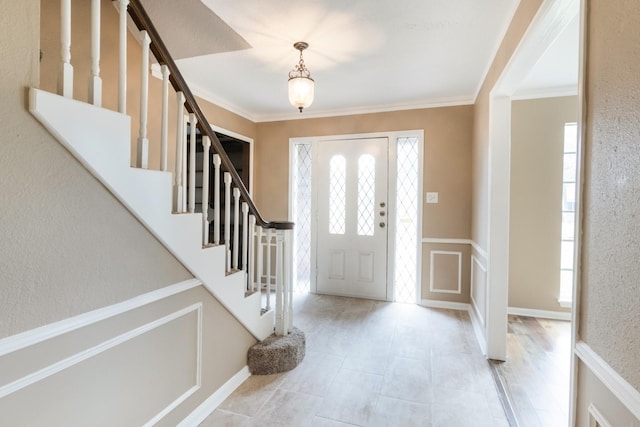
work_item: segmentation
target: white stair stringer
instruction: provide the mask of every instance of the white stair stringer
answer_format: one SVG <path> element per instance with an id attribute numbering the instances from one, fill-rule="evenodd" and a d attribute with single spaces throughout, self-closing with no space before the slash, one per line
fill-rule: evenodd
<path id="1" fill-rule="evenodd" d="M 130 167 L 130 116 L 36 89 L 30 88 L 30 112 L 162 242 L 185 266 L 258 340 L 263 340 L 273 332 L 273 310 L 262 315 L 260 311 L 261 297 L 259 292 L 245 298 L 244 272 L 225 275 L 225 249 L 224 245 L 202 248 L 202 214 L 172 214 L 172 173 L 134 168 Z"/>

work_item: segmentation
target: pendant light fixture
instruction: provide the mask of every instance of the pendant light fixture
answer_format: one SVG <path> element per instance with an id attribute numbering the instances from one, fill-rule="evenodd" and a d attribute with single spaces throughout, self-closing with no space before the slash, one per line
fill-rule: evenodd
<path id="1" fill-rule="evenodd" d="M 310 73 L 304 63 L 302 51 L 310 46 L 305 42 L 300 41 L 293 44 L 294 48 L 300 51 L 299 63 L 289 72 L 288 89 L 289 102 L 302 113 L 303 108 L 310 106 L 314 98 L 314 80 L 310 77 Z"/>

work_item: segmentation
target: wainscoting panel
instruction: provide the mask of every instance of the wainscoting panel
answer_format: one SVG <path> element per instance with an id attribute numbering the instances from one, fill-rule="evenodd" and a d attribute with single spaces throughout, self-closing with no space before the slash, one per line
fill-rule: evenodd
<path id="1" fill-rule="evenodd" d="M 246 365 L 246 351 L 256 340 L 202 286 L 177 288 L 177 293 L 164 293 L 165 298 L 145 297 L 142 306 L 131 300 L 124 304 L 129 310 L 112 307 L 101 309 L 92 315 L 83 315 L 51 326 L 50 330 L 39 328 L 2 341 L 4 352 L 0 354 L 0 426 L 43 425 L 85 426 L 146 425 L 177 425 Z"/>
<path id="2" fill-rule="evenodd" d="M 448 302 L 469 305 L 471 301 L 470 296 L 470 269 L 472 245 L 470 240 L 465 239 L 423 238 L 422 276 L 420 300 Z"/>
<path id="3" fill-rule="evenodd" d="M 462 252 L 450 251 L 432 250 L 430 253 L 430 291 L 435 293 L 462 294 Z"/>
<path id="4" fill-rule="evenodd" d="M 4 386 L 0 390 L 4 395 L 0 401 L 0 419 L 6 417 L 12 425 L 74 425 L 73 419 L 78 419 L 78 425 L 120 425 L 124 413 L 136 426 L 156 422 L 200 388 L 200 354 L 202 305 L 198 304 L 164 316 L 142 326 L 119 335 Z M 33 411 L 32 406 L 37 406 L 38 411 Z"/>
<path id="5" fill-rule="evenodd" d="M 623 378 L 586 343 L 582 341 L 577 341 L 575 349 L 575 353 L 578 357 L 577 415 L 575 424 L 579 426 L 591 426 L 590 422 L 593 418 L 605 427 L 608 423 L 612 426 L 640 426 L 640 391 L 637 390 Z"/>

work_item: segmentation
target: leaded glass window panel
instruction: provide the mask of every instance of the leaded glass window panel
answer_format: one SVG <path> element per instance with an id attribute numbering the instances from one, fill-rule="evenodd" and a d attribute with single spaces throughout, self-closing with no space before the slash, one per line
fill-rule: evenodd
<path id="1" fill-rule="evenodd" d="M 361 156 L 358 161 L 358 212 L 357 227 L 358 235 L 365 236 L 374 236 L 375 206 L 375 160 L 372 155 L 366 154 Z"/>
<path id="2" fill-rule="evenodd" d="M 346 161 L 343 155 L 335 155 L 331 158 L 329 170 L 330 171 L 329 194 L 329 230 L 330 234 L 345 234 L 346 228 Z"/>

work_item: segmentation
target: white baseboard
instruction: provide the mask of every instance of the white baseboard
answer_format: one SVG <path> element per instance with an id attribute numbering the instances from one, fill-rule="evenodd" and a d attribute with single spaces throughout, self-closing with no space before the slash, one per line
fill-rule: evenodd
<path id="1" fill-rule="evenodd" d="M 580 359 L 609 390 L 634 416 L 640 420 L 640 392 L 637 390 L 623 378 L 607 363 L 585 342 L 579 340 L 575 347 L 575 353 Z"/>
<path id="2" fill-rule="evenodd" d="M 462 311 L 469 311 L 470 307 L 470 304 L 466 303 L 453 302 L 427 299 L 422 299 L 419 304 L 425 307 L 445 309 L 455 310 Z"/>
<path id="3" fill-rule="evenodd" d="M 486 339 L 485 335 L 483 331 L 483 325 L 480 320 L 479 314 L 476 310 L 475 304 L 469 305 L 469 313 L 474 331 L 476 338 L 483 355 L 487 356 L 487 350 Z"/>
<path id="4" fill-rule="evenodd" d="M 190 279 L 132 298 L 128 300 L 72 317 L 11 336 L 4 338 L 0 340 L 0 356 L 8 354 L 58 336 L 126 312 L 202 285 L 198 279 Z"/>
<path id="5" fill-rule="evenodd" d="M 508 307 L 508 314 L 521 316 L 541 318 L 548 319 L 556 320 L 571 321 L 571 312 L 550 311 L 546 310 L 540 310 L 523 308 L 515 307 Z"/>
<path id="6" fill-rule="evenodd" d="M 179 423 L 177 427 L 188 427 L 197 426 L 205 420 L 211 413 L 251 375 L 248 366 L 245 366 L 217 390 L 191 413 Z"/>

